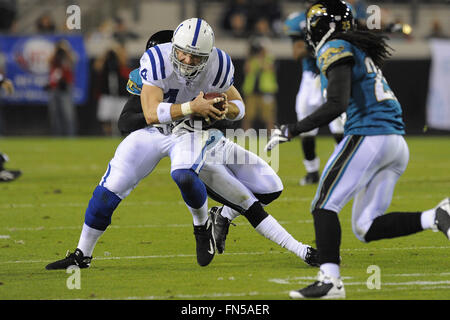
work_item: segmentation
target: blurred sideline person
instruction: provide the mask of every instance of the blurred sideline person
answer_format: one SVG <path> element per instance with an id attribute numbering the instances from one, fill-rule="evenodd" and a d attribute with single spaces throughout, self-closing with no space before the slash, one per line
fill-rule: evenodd
<path id="1" fill-rule="evenodd" d="M 299 121 L 306 117 L 323 104 L 325 100 L 320 87 L 320 80 L 319 71 L 316 66 L 314 57 L 306 42 L 305 36 L 306 26 L 306 15 L 302 12 L 296 12 L 289 15 L 285 23 L 286 34 L 292 39 L 293 56 L 295 60 L 301 60 L 302 64 L 302 74 L 300 86 L 296 98 L 296 106 L 297 120 Z M 304 157 L 303 161 L 307 175 L 300 179 L 299 184 L 304 185 L 316 184 L 319 180 L 320 160 L 316 153 L 316 137 L 319 131 L 319 128 L 299 134 Z M 337 144 L 341 141 L 343 137 L 345 117 L 345 112 L 328 124 L 329 128 Z"/>
<path id="2" fill-rule="evenodd" d="M 254 125 L 254 120 L 260 117 L 268 131 L 274 128 L 274 124 L 276 115 L 276 94 L 278 90 L 274 60 L 274 57 L 268 53 L 263 38 L 255 38 L 250 42 L 249 51 L 249 55 L 245 63 L 245 76 L 242 89 L 246 103 L 246 115 L 242 121 L 242 126 L 244 130 L 250 129 Z"/>
<path id="3" fill-rule="evenodd" d="M 219 154 L 224 150 L 229 155 L 225 162 L 221 159 L 216 162 L 210 160 L 208 154 L 205 163 L 199 173 L 199 177 L 205 185 L 208 195 L 213 199 L 225 205 L 223 207 L 211 207 L 210 212 L 214 227 L 213 232 L 217 250 L 219 254 L 224 252 L 226 238 L 231 221 L 241 214 L 246 217 L 258 233 L 294 253 L 309 265 L 316 266 L 316 250 L 309 245 L 305 245 L 295 239 L 271 216 L 264 212 L 262 206 L 267 205 L 279 197 L 283 188 L 281 181 L 271 167 L 256 155 L 248 151 L 229 140 L 221 137 L 223 143 L 219 142 L 213 151 Z M 141 105 L 141 101 L 135 98 L 140 96 L 142 89 L 142 80 L 139 75 L 139 69 L 135 69 L 130 74 L 130 78 L 127 87 L 132 96 L 128 101 L 123 110 L 118 124 L 122 133 L 126 134 L 147 126 Z M 205 129 L 213 131 L 217 129 L 224 133 L 226 129 L 232 127 L 232 122 L 224 118 L 210 125 L 204 125 Z M 157 39 L 159 34 L 163 40 L 169 31 L 165 30 L 157 33 L 153 36 Z M 243 164 L 235 163 L 234 159 L 249 159 L 249 164 Z M 185 121 L 181 126 L 188 130 L 199 129 L 190 127 L 190 122 Z M 245 111 L 243 110 L 234 120 L 239 120 Z M 178 127 L 174 127 L 174 133 Z"/>
<path id="4" fill-rule="evenodd" d="M 53 135 L 59 136 L 63 135 L 72 137 L 76 135 L 77 131 L 77 114 L 73 100 L 73 90 L 74 74 L 73 70 L 74 62 L 74 58 L 69 44 L 66 40 L 62 40 L 56 43 L 54 53 L 50 58 L 49 85 L 48 83 L 49 95 L 49 114 L 51 127 Z"/>
<path id="5" fill-rule="evenodd" d="M 212 261 L 215 251 L 212 222 L 208 216 L 207 203 L 207 189 L 198 176 L 205 163 L 206 154 L 222 140 L 223 135 L 217 130 L 201 131 L 188 129 L 192 115 L 209 122 L 226 118 L 232 120 L 238 119 L 243 114 L 244 106 L 241 97 L 233 85 L 234 69 L 228 55 L 214 46 L 214 34 L 210 26 L 203 19 L 193 18 L 183 21 L 177 28 L 171 43 L 163 43 L 147 50 L 141 58 L 139 73 L 143 84 L 140 94 L 142 108 L 147 127 L 131 132 L 119 145 L 116 152 L 99 184 L 95 189 L 85 214 L 85 221 L 78 245 L 74 253 L 69 253 L 66 258 L 47 265 L 45 269 L 64 269 L 71 265 L 76 265 L 83 269 L 89 267 L 92 259 L 92 253 L 98 240 L 111 222 L 112 214 L 120 203 L 137 185 L 144 178 L 151 173 L 161 159 L 167 156 L 171 157 L 171 176 L 179 188 L 186 204 L 193 217 L 194 234 L 196 241 L 197 261 L 200 266 L 206 266 Z M 222 97 L 209 100 L 204 99 L 204 92 L 223 92 L 231 101 L 226 100 Z M 260 203 L 249 210 L 258 219 L 262 217 Z M 224 110 L 220 111 L 212 105 L 225 100 Z M 172 134 L 172 122 L 175 126 Z M 283 237 L 282 241 L 290 240 Z"/>
<path id="6" fill-rule="evenodd" d="M 311 209 L 313 216 L 320 267 L 317 281 L 302 289 L 291 291 L 289 295 L 292 299 L 309 298 L 345 298 L 345 290 L 340 274 L 340 252 L 341 230 L 338 214 L 353 197 L 352 224 L 353 232 L 360 241 L 367 242 L 404 236 L 425 230 L 441 231 L 450 240 L 450 198 L 445 198 L 434 208 L 425 211 L 385 213 L 390 205 L 396 183 L 405 170 L 409 160 L 408 146 L 403 136 L 405 132 L 401 106 L 381 72 L 382 63 L 391 55 L 384 36 L 380 33 L 356 30 L 351 10 L 344 1 L 322 0 L 314 3 L 307 11 L 307 38 L 315 53 L 321 74 L 322 88 L 327 90 L 328 100 L 312 114 L 299 122 L 282 126 L 274 134 L 266 147 L 269 151 L 278 144 L 289 141 L 294 136 L 328 123 L 346 110 L 345 137 L 337 147 L 325 166 Z"/>
<path id="7" fill-rule="evenodd" d="M 5 154 L 0 152 L 0 182 L 10 182 L 16 179 L 21 176 L 21 171 L 19 170 L 9 170 L 4 168 L 4 164 L 8 161 L 9 161 L 9 157 Z M 2 90 L 8 95 L 12 95 L 14 92 L 14 86 L 11 80 L 10 80 L 6 78 L 0 73 L 0 95 Z"/>
<path id="8" fill-rule="evenodd" d="M 102 126 L 103 133 L 108 136 L 116 136 L 120 134 L 117 131 L 117 123 L 123 106 L 127 101 L 125 87 L 130 69 L 128 67 L 128 57 L 125 47 L 119 43 L 115 42 L 104 54 L 97 58 L 94 64 L 94 68 L 97 73 L 98 79 L 96 82 L 99 93 L 97 112 L 97 118 Z"/>

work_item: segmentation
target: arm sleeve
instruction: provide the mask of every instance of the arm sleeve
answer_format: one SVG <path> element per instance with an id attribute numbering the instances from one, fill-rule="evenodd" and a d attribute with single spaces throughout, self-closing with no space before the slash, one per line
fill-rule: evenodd
<path id="1" fill-rule="evenodd" d="M 140 96 L 134 95 L 129 98 L 124 107 L 120 115 L 118 122 L 118 127 L 121 133 L 124 135 L 131 133 L 133 131 L 146 127 L 147 125 L 142 109 L 141 105 Z"/>
<path id="2" fill-rule="evenodd" d="M 344 63 L 337 63 L 330 67 L 327 73 L 328 77 L 327 96 L 327 101 L 314 112 L 310 115 L 297 123 L 288 125 L 290 135 L 295 136 L 299 135 L 300 133 L 309 131 L 313 129 L 327 124 L 336 118 L 346 110 L 351 96 L 351 83 L 352 63 L 348 61 Z"/>

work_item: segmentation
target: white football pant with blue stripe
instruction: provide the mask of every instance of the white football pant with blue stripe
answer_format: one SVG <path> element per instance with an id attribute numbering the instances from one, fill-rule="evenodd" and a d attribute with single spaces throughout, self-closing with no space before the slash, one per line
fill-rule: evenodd
<path id="1" fill-rule="evenodd" d="M 402 135 L 356 136 L 349 135 L 345 137 L 337 147 L 324 168 L 315 197 L 312 203 L 312 210 L 319 209 L 324 209 L 339 213 L 348 201 L 354 198 L 352 213 L 352 230 L 358 239 L 365 242 L 364 237 L 375 218 L 384 214 L 391 203 L 396 182 L 406 169 L 409 159 L 409 150 L 407 144 Z"/>

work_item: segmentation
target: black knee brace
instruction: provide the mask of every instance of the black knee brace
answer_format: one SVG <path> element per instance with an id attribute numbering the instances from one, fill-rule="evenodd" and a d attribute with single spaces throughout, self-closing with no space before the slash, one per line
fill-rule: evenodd
<path id="1" fill-rule="evenodd" d="M 254 195 L 263 205 L 267 205 L 274 201 L 275 200 L 281 195 L 282 191 L 281 189 L 281 191 L 270 193 L 264 194 L 260 194 L 254 193 Z"/>
<path id="2" fill-rule="evenodd" d="M 242 214 L 243 216 L 247 218 L 247 219 L 254 228 L 256 228 L 261 222 L 263 220 L 268 216 L 267 212 L 265 212 L 260 202 L 258 201 L 253 204 L 249 209 Z"/>

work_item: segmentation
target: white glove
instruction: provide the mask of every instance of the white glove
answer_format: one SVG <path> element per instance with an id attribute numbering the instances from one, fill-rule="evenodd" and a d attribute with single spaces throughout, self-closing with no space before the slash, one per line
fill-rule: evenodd
<path id="1" fill-rule="evenodd" d="M 271 150 L 279 144 L 290 141 L 290 139 L 288 136 L 288 128 L 286 125 L 282 125 L 280 128 L 276 127 L 271 136 L 269 141 L 266 145 L 264 149 L 266 152 Z"/>

